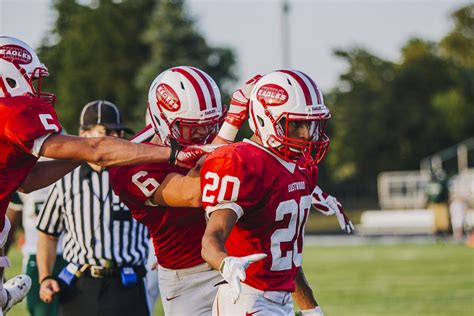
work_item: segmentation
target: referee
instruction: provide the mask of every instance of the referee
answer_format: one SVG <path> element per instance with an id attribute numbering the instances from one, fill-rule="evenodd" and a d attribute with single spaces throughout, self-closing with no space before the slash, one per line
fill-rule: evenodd
<path id="1" fill-rule="evenodd" d="M 59 315 L 76 316 L 93 315 L 126 315 L 149 316 L 146 298 L 146 292 L 143 279 L 146 273 L 145 265 L 148 254 L 148 233 L 145 227 L 133 219 L 130 212 L 113 192 L 109 180 L 109 175 L 107 170 L 95 165 L 85 163 L 55 183 L 38 217 L 37 227 L 39 231 L 37 258 L 40 286 L 40 296 L 43 301 L 50 302 L 55 294 L 59 293 Z M 128 129 L 123 125 L 120 112 L 114 104 L 106 101 L 93 101 L 85 106 L 81 114 L 80 123 L 80 136 L 87 137 L 113 136 L 120 137 Z M 58 275 L 52 275 L 52 269 L 56 256 L 57 237 L 64 231 L 63 248 L 63 257 L 70 264 Z"/>

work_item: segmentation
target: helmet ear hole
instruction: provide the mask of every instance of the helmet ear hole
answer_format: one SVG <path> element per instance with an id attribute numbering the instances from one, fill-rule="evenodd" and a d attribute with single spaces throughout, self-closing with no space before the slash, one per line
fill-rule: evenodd
<path id="1" fill-rule="evenodd" d="M 257 116 L 257 121 L 259 125 L 263 128 L 265 124 L 264 121 L 261 117 L 257 115 L 256 118 Z"/>
<path id="2" fill-rule="evenodd" d="M 10 78 L 6 78 L 6 81 L 10 88 L 12 88 L 12 89 L 17 87 L 17 83 L 14 79 Z"/>

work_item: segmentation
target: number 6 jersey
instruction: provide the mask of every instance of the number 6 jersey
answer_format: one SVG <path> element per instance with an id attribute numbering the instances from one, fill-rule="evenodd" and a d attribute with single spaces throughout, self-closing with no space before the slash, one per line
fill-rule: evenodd
<path id="1" fill-rule="evenodd" d="M 220 209 L 231 209 L 237 214 L 238 218 L 225 244 L 229 255 L 239 257 L 257 253 L 267 253 L 267 258 L 250 265 L 246 272 L 247 277 L 244 283 L 261 290 L 294 292 L 295 288 L 294 281 L 298 270 L 302 263 L 302 256 L 304 228 L 311 205 L 311 194 L 317 182 L 317 168 L 303 168 L 278 158 L 263 147 L 249 140 L 220 148 L 209 156 L 202 167 L 201 182 L 203 206 L 208 216 Z"/>
<path id="2" fill-rule="evenodd" d="M 59 133 L 61 129 L 56 113 L 53 107 L 42 99 L 28 96 L 18 96 L 16 97 L 0 98 L 0 216 L 5 213 L 12 194 L 16 191 L 33 167 L 38 158 L 31 153 L 36 140 L 44 137 L 52 133 Z"/>
<path id="3" fill-rule="evenodd" d="M 150 235 L 153 241 L 156 256 L 160 265 L 168 269 L 186 269 L 204 263 L 201 254 L 201 241 L 206 225 L 204 211 L 200 208 L 157 206 L 149 205 L 148 200 L 170 173 L 178 173 L 184 175 L 190 170 L 168 163 L 155 163 L 142 165 L 113 167 L 109 169 L 113 190 L 130 209 L 133 217 L 138 221 L 147 226 Z M 146 136 L 155 134 L 150 124 L 131 141 L 138 143 L 146 143 Z"/>

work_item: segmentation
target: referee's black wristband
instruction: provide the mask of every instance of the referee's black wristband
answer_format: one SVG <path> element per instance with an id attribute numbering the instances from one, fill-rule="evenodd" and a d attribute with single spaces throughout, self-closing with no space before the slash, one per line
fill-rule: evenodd
<path id="1" fill-rule="evenodd" d="M 40 285 L 45 281 L 49 279 L 52 279 L 57 281 L 57 278 L 54 277 L 50 275 L 47 276 L 41 279 L 41 281 L 39 283 Z"/>

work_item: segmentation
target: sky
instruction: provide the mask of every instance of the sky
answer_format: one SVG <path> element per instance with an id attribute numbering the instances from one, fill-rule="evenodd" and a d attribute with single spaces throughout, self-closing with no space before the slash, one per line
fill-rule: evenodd
<path id="1" fill-rule="evenodd" d="M 404 1 L 400 0 L 289 0 L 290 9 L 286 31 L 288 35 L 285 41 L 282 35 L 282 0 L 187 0 L 188 13 L 196 19 L 198 28 L 210 45 L 233 48 L 237 57 L 237 71 L 240 81 L 244 81 L 257 73 L 263 74 L 284 67 L 298 69 L 308 74 L 326 91 L 337 85 L 339 76 L 348 66 L 333 55 L 334 49 L 348 49 L 355 46 L 364 47 L 380 57 L 394 61 L 399 59 L 401 49 L 408 39 L 415 36 L 434 41 L 441 39 L 452 27 L 450 13 L 460 7 L 469 3 L 469 1 L 447 0 Z M 54 24 L 55 14 L 51 7 L 52 0 L 0 0 L 0 34 L 18 37 L 34 47 L 38 46 L 42 38 Z M 283 48 L 285 44 L 289 55 L 289 64 L 285 64 Z"/>

